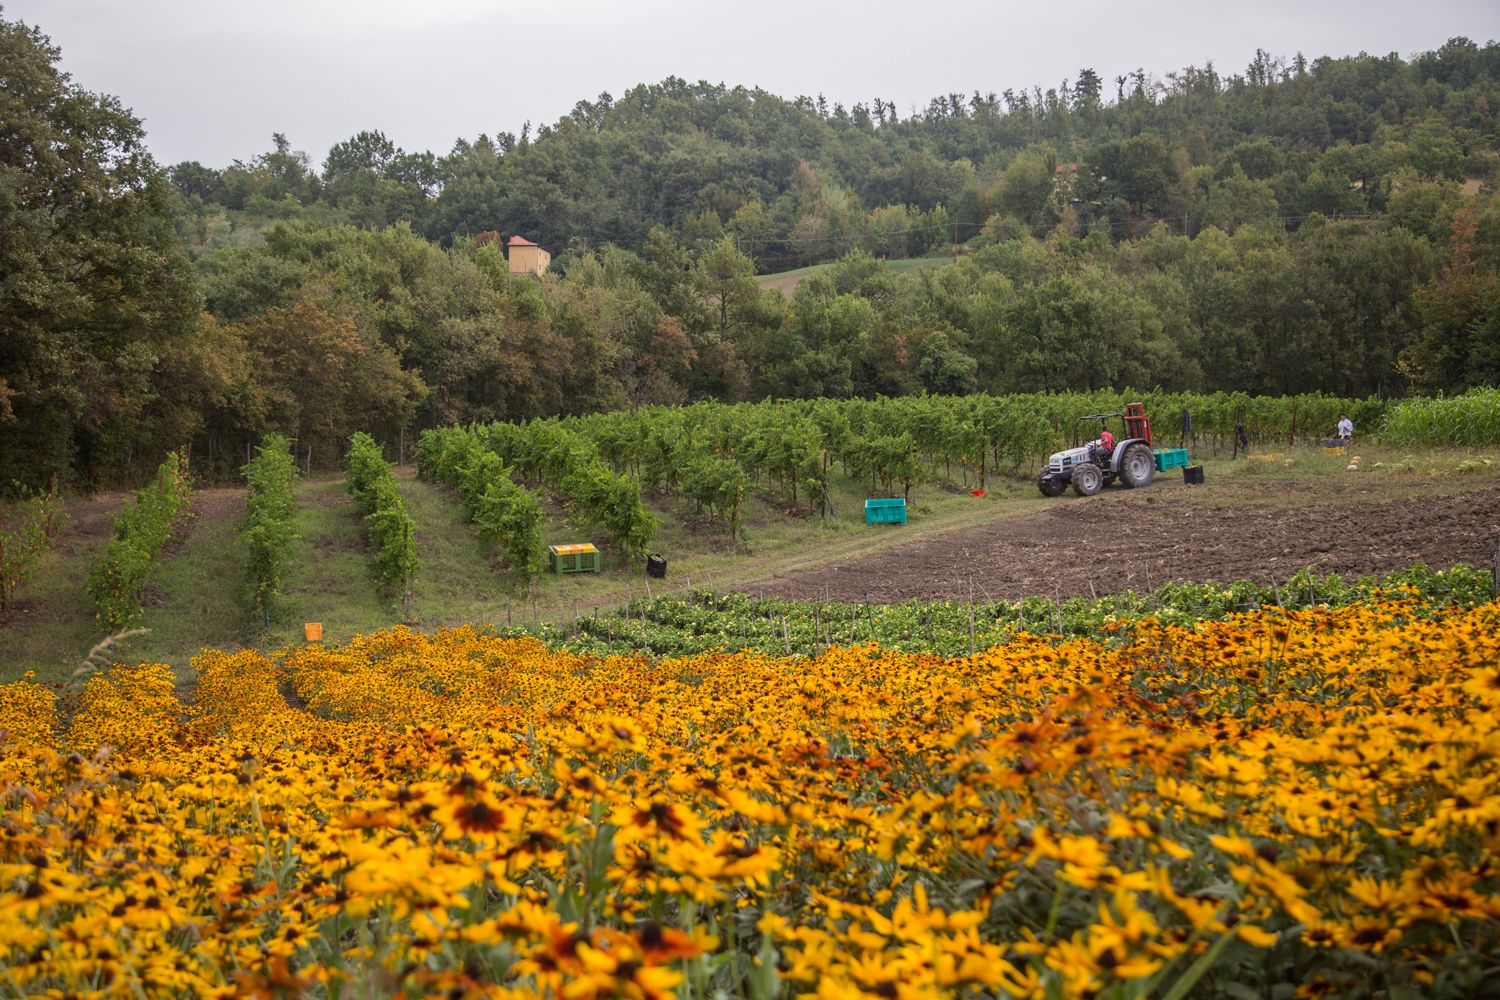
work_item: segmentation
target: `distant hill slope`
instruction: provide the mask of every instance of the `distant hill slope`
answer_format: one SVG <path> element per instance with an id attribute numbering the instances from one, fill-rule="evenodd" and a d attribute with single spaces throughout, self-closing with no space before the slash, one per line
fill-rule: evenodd
<path id="1" fill-rule="evenodd" d="M 760 90 L 673 79 L 578 103 L 572 113 L 536 131 L 457 140 L 448 155 L 403 152 L 378 132 L 362 133 L 330 149 L 319 168 L 281 136 L 267 155 L 220 170 L 182 162 L 170 173 L 181 195 L 179 232 L 204 250 L 254 239 L 255 229 L 276 218 L 298 217 L 378 228 L 401 220 L 444 244 L 456 235 L 523 234 L 566 260 L 568 249 L 607 242 L 636 247 L 653 227 L 664 226 L 692 242 L 730 231 L 752 245 L 764 271 L 778 271 L 838 256 L 843 237 L 870 229 L 888 240 L 889 256 L 920 256 L 979 231 L 994 216 L 1026 227 L 1051 228 L 1068 205 L 1080 222 L 1126 226 L 1133 216 L 1178 217 L 1205 212 L 1190 190 L 1241 176 L 1245 183 L 1219 200 L 1260 214 L 1358 215 L 1384 211 L 1389 172 L 1399 166 L 1452 180 L 1491 174 L 1500 96 L 1500 45 L 1460 39 L 1406 61 L 1397 55 L 1277 59 L 1262 52 L 1242 72 L 1226 74 L 1212 64 L 1157 76 L 1140 72 L 1108 82 L 1087 68 L 1058 89 L 939 95 L 921 112 L 904 118 L 881 98 L 847 108 L 808 97 L 789 99 Z"/>

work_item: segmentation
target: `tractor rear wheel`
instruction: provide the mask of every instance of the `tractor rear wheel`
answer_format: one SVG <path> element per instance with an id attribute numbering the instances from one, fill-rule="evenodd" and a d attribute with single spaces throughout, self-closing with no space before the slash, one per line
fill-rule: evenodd
<path id="1" fill-rule="evenodd" d="M 1126 488 L 1139 488 L 1147 486 L 1153 481 L 1155 472 L 1155 459 L 1150 447 L 1142 443 L 1129 445 L 1122 457 L 1120 465 L 1120 477 Z"/>
<path id="2" fill-rule="evenodd" d="M 1100 492 L 1103 487 L 1103 474 L 1097 465 L 1084 463 L 1074 467 L 1072 471 L 1071 480 L 1074 491 L 1080 496 L 1085 497 L 1092 496 Z"/>

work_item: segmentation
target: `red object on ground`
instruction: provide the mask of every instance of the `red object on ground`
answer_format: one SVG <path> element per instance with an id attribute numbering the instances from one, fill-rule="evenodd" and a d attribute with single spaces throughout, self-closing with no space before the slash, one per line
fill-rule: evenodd
<path id="1" fill-rule="evenodd" d="M 981 489 L 971 491 L 971 495 L 975 497 L 979 497 L 985 495 L 985 490 Z"/>

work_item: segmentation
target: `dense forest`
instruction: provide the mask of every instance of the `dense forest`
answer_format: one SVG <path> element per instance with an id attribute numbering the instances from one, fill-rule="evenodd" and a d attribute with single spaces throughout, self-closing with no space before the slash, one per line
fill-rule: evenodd
<path id="1" fill-rule="evenodd" d="M 586 102 L 552 125 L 456 142 L 448 155 L 403 152 L 378 133 L 361 133 L 329 150 L 320 168 L 279 134 L 267 154 L 220 169 L 189 162 L 163 169 L 150 156 L 141 124 L 115 98 L 83 92 L 56 68 L 59 54 L 37 27 L 0 21 L 0 476 L 11 489 L 42 484 L 55 472 L 78 488 L 122 483 L 154 468 L 165 450 L 191 443 L 195 472 L 233 476 L 264 433 L 284 433 L 314 465 L 333 464 L 358 429 L 391 443 L 406 429 L 697 400 L 1144 388 L 1381 396 L 1459 391 L 1500 381 L 1500 206 L 1495 203 L 1500 46 L 1459 39 L 1420 57 L 1270 58 L 1227 77 L 1211 67 L 1103 80 L 1090 69 L 1052 90 L 944 96 L 905 116 L 881 98 L 853 107 L 674 79 Z M 553 249 L 555 266 L 542 278 L 510 276 L 501 246 L 519 234 Z M 760 288 L 755 275 L 822 262 L 790 297 Z M 884 260 L 924 255 L 952 260 L 897 275 Z"/>

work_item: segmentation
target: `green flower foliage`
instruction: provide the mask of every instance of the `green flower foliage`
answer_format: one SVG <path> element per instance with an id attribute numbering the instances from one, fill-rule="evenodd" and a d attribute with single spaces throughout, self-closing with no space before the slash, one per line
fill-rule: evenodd
<path id="1" fill-rule="evenodd" d="M 497 543 L 504 562 L 527 579 L 542 570 L 545 547 L 541 531 L 542 513 L 538 496 L 512 481 L 511 471 L 499 456 L 482 445 L 475 433 L 457 428 L 424 431 L 417 446 L 418 474 L 425 479 L 450 485 L 457 489 L 471 518 L 485 535 Z"/>
<path id="2" fill-rule="evenodd" d="M 394 478 L 380 448 L 368 434 L 361 432 L 352 436 L 350 449 L 346 457 L 348 465 L 346 489 L 365 515 L 371 543 L 376 547 L 375 574 L 378 581 L 404 595 L 408 593 L 410 580 L 420 566 L 415 545 L 416 526 L 398 492 Z"/>
<path id="3" fill-rule="evenodd" d="M 500 630 L 508 635 L 536 635 L 551 645 L 582 653 L 630 652 L 673 657 L 746 649 L 770 655 L 812 655 L 828 647 L 874 642 L 884 649 L 959 657 L 975 650 L 1006 644 L 1019 633 L 1067 638 L 1086 637 L 1113 643 L 1129 642 L 1134 625 L 1147 619 L 1186 627 L 1264 608 L 1304 611 L 1315 608 L 1336 608 L 1383 599 L 1411 599 L 1413 615 L 1451 606 L 1473 607 L 1491 600 L 1493 580 L 1489 571 L 1460 565 L 1436 572 L 1419 563 L 1377 581 L 1373 576 L 1347 581 L 1335 573 L 1322 576 L 1305 569 L 1275 587 L 1242 580 L 1233 583 L 1169 584 L 1149 593 L 1126 592 L 1093 600 L 1077 596 L 1059 602 L 1047 596 L 1030 596 L 1021 601 L 912 601 L 888 605 L 813 602 L 716 593 L 703 589 L 637 598 L 614 613 L 584 616 L 577 620 Z"/>
<path id="4" fill-rule="evenodd" d="M 96 619 L 109 630 L 118 631 L 138 627 L 143 611 L 139 604 L 139 592 L 156 571 L 162 548 L 170 534 L 172 525 L 190 504 L 191 487 L 180 471 L 181 461 L 174 451 L 162 463 L 153 482 L 135 493 L 136 501 L 113 520 L 115 534 L 92 564 L 86 586 L 97 607 Z"/>
<path id="5" fill-rule="evenodd" d="M 279 597 L 282 576 L 294 540 L 293 523 L 295 512 L 294 488 L 298 478 L 287 439 L 279 435 L 269 435 L 262 441 L 257 456 L 243 469 L 249 484 L 246 518 L 239 525 L 241 537 L 250 550 L 249 571 L 256 588 L 254 601 L 268 623 Z"/>

